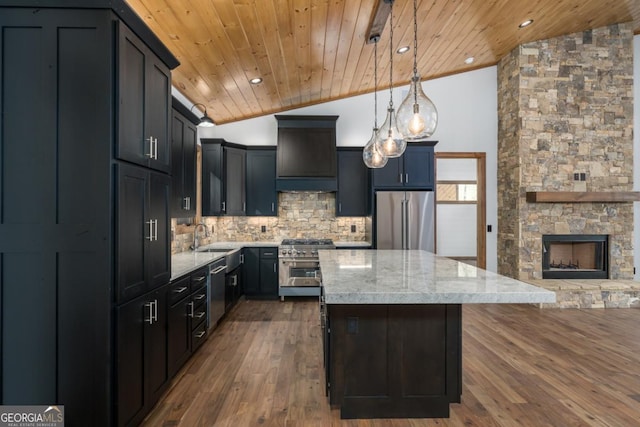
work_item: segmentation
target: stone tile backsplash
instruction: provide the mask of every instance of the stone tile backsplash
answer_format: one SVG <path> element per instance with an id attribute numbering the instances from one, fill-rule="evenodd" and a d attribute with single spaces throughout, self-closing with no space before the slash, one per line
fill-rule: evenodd
<path id="1" fill-rule="evenodd" d="M 203 217 L 203 221 L 207 227 L 208 236 L 200 239 L 200 243 L 204 245 L 220 241 L 273 241 L 278 242 L 285 238 L 329 238 L 335 241 L 363 241 L 368 240 L 368 232 L 367 217 L 335 217 L 335 193 L 291 192 L 279 193 L 278 208 L 278 217 L 229 216 L 213 217 Z M 187 251 L 193 242 L 193 225 L 178 225 L 174 218 L 171 226 L 173 231 L 172 248 L 172 253 Z M 355 226 L 355 232 L 351 232 L 353 226 Z M 203 236 L 200 230 L 198 236 Z"/>

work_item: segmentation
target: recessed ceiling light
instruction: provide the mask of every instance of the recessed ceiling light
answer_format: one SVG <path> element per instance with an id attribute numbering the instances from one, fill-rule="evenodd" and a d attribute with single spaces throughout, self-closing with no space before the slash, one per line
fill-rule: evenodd
<path id="1" fill-rule="evenodd" d="M 526 20 L 520 24 L 519 23 L 519 28 L 524 28 L 532 24 L 535 21 L 532 19 L 528 19 Z"/>
<path id="2" fill-rule="evenodd" d="M 253 78 L 250 80 L 248 81 L 252 84 L 258 84 L 262 82 L 263 80 L 262 78 L 258 77 L 257 78 Z"/>
<path id="3" fill-rule="evenodd" d="M 475 58 L 471 56 L 469 57 L 468 57 L 463 61 L 467 64 L 472 64 L 475 60 Z"/>
<path id="4" fill-rule="evenodd" d="M 398 54 L 403 54 L 409 51 L 410 49 L 410 47 L 408 46 L 403 46 L 397 49 L 397 51 Z"/>

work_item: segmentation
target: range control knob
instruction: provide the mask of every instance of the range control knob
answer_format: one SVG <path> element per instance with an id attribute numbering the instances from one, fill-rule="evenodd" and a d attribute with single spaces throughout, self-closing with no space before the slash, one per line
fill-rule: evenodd
<path id="1" fill-rule="evenodd" d="M 287 252 L 287 251 L 283 249 L 281 252 L 284 256 Z"/>
<path id="2" fill-rule="evenodd" d="M 291 254 L 295 252 L 296 251 L 292 251 L 291 249 L 286 252 L 289 254 Z"/>
<path id="3" fill-rule="evenodd" d="M 306 255 L 306 250 L 303 250 L 302 253 L 304 255 Z"/>

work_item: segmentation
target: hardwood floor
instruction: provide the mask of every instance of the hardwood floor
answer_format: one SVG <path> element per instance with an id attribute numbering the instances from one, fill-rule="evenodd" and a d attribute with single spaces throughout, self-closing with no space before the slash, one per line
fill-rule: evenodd
<path id="1" fill-rule="evenodd" d="M 339 410 L 330 408 L 325 397 L 318 308 L 316 299 L 284 301 L 241 301 L 180 372 L 165 395 L 145 422 L 144 426 L 285 426 L 290 427 L 337 426 L 352 427 L 457 426 L 640 426 L 640 309 L 603 310 L 541 309 L 528 305 L 467 305 L 463 307 L 463 384 L 462 403 L 451 405 L 450 419 L 340 420 Z"/>

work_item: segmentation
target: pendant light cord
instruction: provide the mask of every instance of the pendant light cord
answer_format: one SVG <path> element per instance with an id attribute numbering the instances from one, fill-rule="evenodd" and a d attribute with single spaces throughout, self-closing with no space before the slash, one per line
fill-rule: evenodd
<path id="1" fill-rule="evenodd" d="M 377 119 L 377 64 L 377 46 L 379 39 L 379 37 L 375 39 L 374 46 L 374 129 L 378 130 Z"/>
<path id="2" fill-rule="evenodd" d="M 392 78 L 393 74 L 393 0 L 390 0 L 390 40 L 389 44 L 390 60 L 390 98 L 389 109 L 393 109 L 393 82 Z"/>
<path id="3" fill-rule="evenodd" d="M 417 0 L 413 0 L 413 7 L 414 29 L 414 50 L 413 54 L 414 64 L 413 71 L 414 75 L 414 79 L 418 77 L 417 66 Z M 417 90 L 414 90 L 414 104 L 417 104 Z M 412 84 L 417 85 L 417 80 Z"/>

